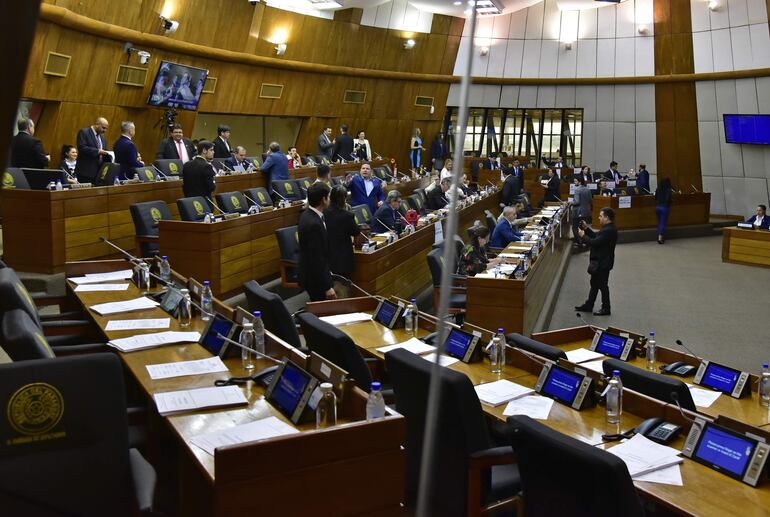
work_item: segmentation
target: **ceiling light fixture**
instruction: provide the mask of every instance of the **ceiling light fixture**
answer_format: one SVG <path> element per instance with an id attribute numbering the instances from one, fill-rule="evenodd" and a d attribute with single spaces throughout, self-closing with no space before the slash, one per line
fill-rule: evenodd
<path id="1" fill-rule="evenodd" d="M 161 16 L 161 26 L 164 31 L 166 35 L 175 33 L 179 26 L 179 21 L 169 19 Z"/>
<path id="2" fill-rule="evenodd" d="M 404 42 L 403 46 L 405 50 L 409 50 L 413 48 L 416 44 L 415 40 L 413 39 L 408 39 Z"/>

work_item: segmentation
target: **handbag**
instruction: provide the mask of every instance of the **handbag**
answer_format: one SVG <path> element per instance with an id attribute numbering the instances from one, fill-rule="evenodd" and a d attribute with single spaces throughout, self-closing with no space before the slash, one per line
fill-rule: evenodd
<path id="1" fill-rule="evenodd" d="M 599 261 L 597 260 L 590 260 L 589 263 L 587 270 L 588 274 L 592 275 L 598 271 L 599 267 Z"/>

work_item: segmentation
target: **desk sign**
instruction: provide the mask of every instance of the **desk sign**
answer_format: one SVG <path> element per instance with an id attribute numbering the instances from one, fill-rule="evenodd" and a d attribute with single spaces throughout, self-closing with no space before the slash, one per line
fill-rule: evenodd
<path id="1" fill-rule="evenodd" d="M 702 386 L 725 393 L 735 398 L 741 398 L 750 394 L 750 387 L 748 381 L 751 375 L 747 372 L 744 372 L 709 361 L 702 361 L 698 369 L 693 382 L 698 385 Z"/>
<path id="2" fill-rule="evenodd" d="M 555 364 L 548 360 L 544 365 L 534 388 L 536 392 L 547 396 L 577 410 L 582 409 L 591 399 L 589 395 L 593 380 L 585 373 L 580 373 Z"/>
<path id="3" fill-rule="evenodd" d="M 608 189 L 615 189 L 616 187 L 616 183 L 613 181 L 607 181 L 605 184 L 605 188 Z"/>
<path id="4" fill-rule="evenodd" d="M 569 186 L 569 193 L 570 195 L 574 195 L 576 186 L 574 185 L 576 184 L 572 183 Z"/>
<path id="5" fill-rule="evenodd" d="M 632 351 L 635 340 L 630 337 L 623 337 L 619 335 L 613 334 L 605 330 L 600 333 L 595 333 L 592 343 L 589 349 L 596 352 L 625 361 L 627 361 Z"/>
<path id="6" fill-rule="evenodd" d="M 752 229 L 754 228 L 752 223 L 742 222 L 738 222 L 737 225 L 738 228 L 748 229 Z"/>
<path id="7" fill-rule="evenodd" d="M 594 190 L 594 191 L 598 189 L 598 187 L 597 183 L 590 183 L 588 184 L 589 190 Z"/>
<path id="8" fill-rule="evenodd" d="M 635 181 L 637 180 L 627 180 L 627 186 L 630 187 L 635 187 L 637 182 Z"/>
<path id="9" fill-rule="evenodd" d="M 620 196 L 618 199 L 618 205 L 619 209 L 630 208 L 631 208 L 631 196 Z"/>
<path id="10" fill-rule="evenodd" d="M 683 451 L 683 455 L 735 479 L 739 480 L 756 488 L 770 452 L 770 446 L 762 439 L 749 433 L 743 433 L 697 418 L 693 424 L 687 437 Z"/>

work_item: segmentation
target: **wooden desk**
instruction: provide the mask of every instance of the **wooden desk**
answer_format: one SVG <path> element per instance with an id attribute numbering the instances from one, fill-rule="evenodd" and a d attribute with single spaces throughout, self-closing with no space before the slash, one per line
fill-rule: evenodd
<path id="1" fill-rule="evenodd" d="M 413 234 L 403 237 L 391 244 L 378 249 L 371 253 L 362 253 L 357 250 L 354 257 L 354 270 L 351 279 L 369 293 L 385 296 L 395 295 L 404 298 L 410 298 L 415 294 L 432 285 L 432 281 L 426 258 L 434 243 L 435 235 L 434 224 L 430 223 L 420 228 Z M 476 220 L 484 221 L 484 210 L 496 210 L 499 206 L 500 193 L 496 192 L 459 211 L 458 234 L 467 239 L 465 230 Z"/>
<path id="2" fill-rule="evenodd" d="M 344 164 L 336 163 L 330 164 L 330 176 L 344 176 L 348 173 L 359 173 L 362 163 L 348 162 Z M 297 169 L 289 169 L 289 175 L 290 179 L 308 178 L 313 182 L 317 176 L 317 166 L 304 166 Z M 368 162 L 372 168 L 379 167 L 388 164 L 388 160 L 384 159 Z"/>
<path id="3" fill-rule="evenodd" d="M 722 261 L 727 262 L 748 265 L 766 267 L 770 267 L 770 232 L 765 230 L 752 230 L 733 227 L 723 228 Z"/>
<path id="4" fill-rule="evenodd" d="M 542 202 L 545 196 L 545 189 L 538 179 L 538 176 L 547 176 L 549 169 L 529 168 L 525 168 L 522 173 L 523 177 L 522 191 L 527 192 L 530 196 L 530 205 L 537 207 Z M 479 171 L 479 183 L 481 186 L 491 184 L 502 186 L 501 175 L 500 169 L 495 170 L 483 169 Z M 560 181 L 560 199 L 567 201 L 569 194 L 569 188 L 570 182 Z M 566 167 L 561 169 L 561 177 L 573 174 L 573 168 Z"/>
<path id="5" fill-rule="evenodd" d="M 614 208 L 616 215 L 615 223 L 618 230 L 653 228 L 657 227 L 657 217 L 655 211 L 655 197 L 651 195 L 628 196 L 631 202 L 631 208 L 619 208 L 619 197 L 593 196 L 593 202 L 592 215 L 593 221 L 598 221 L 599 211 L 605 207 Z M 698 192 L 690 194 L 673 194 L 667 226 L 680 226 L 704 224 L 709 223 L 709 215 L 711 194 Z"/>

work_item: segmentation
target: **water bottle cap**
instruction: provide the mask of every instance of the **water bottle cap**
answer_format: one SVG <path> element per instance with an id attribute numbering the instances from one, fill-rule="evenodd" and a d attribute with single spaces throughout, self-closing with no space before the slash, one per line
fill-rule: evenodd
<path id="1" fill-rule="evenodd" d="M 254 311 L 253 314 L 254 318 L 255 317 L 261 318 L 261 311 Z"/>
<path id="2" fill-rule="evenodd" d="M 768 368 L 768 363 L 763 363 L 763 368 Z"/>
<path id="3" fill-rule="evenodd" d="M 651 330 L 650 332 L 650 336 L 654 336 L 655 335 L 654 331 Z"/>
<path id="4" fill-rule="evenodd" d="M 613 370 L 613 375 L 620 375 L 620 371 L 618 370 Z"/>
<path id="5" fill-rule="evenodd" d="M 381 389 L 381 383 L 376 381 L 375 381 L 371 383 L 371 391 L 380 391 Z"/>
<path id="6" fill-rule="evenodd" d="M 320 389 L 323 391 L 330 391 L 333 389 L 333 385 L 332 384 L 327 382 L 328 383 L 321 383 L 320 385 Z"/>
<path id="7" fill-rule="evenodd" d="M 503 329 L 504 328 L 498 328 L 497 330 L 499 334 L 502 334 L 504 332 Z"/>
<path id="8" fill-rule="evenodd" d="M 208 286 L 210 285 L 210 281 L 206 280 L 203 283 L 204 286 Z"/>
<path id="9" fill-rule="evenodd" d="M 416 304 L 416 299 L 411 299 L 411 303 Z"/>
<path id="10" fill-rule="evenodd" d="M 179 290 L 182 295 L 187 295 L 189 294 L 189 290 L 185 288 L 183 288 Z"/>
<path id="11" fill-rule="evenodd" d="M 167 256 L 162 256 L 162 258 L 161 256 L 162 260 L 167 260 Z"/>

